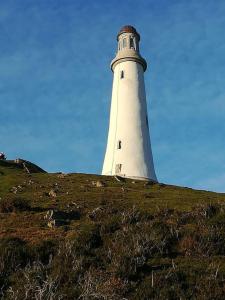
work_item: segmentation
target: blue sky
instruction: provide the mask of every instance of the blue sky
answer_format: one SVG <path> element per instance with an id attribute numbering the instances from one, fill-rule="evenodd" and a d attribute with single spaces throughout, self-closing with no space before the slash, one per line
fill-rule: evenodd
<path id="1" fill-rule="evenodd" d="M 62 171 L 69 172 L 100 173 L 106 145 L 112 82 L 112 75 L 109 65 L 116 51 L 116 34 L 124 24 L 133 24 L 141 35 L 141 52 L 149 64 L 145 77 L 152 146 L 156 171 L 159 181 L 167 183 L 202 189 L 225 192 L 225 27 L 225 1 L 195 0 L 164 1 L 160 0 L 92 1 L 72 0 L 0 0 L 0 151 L 4 151 L 10 159 L 20 157 L 36 163 L 50 172 Z"/>

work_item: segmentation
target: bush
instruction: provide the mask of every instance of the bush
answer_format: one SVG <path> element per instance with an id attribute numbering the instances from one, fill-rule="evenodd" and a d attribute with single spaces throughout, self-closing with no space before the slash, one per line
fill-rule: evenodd
<path id="1" fill-rule="evenodd" d="M 24 241 L 18 238 L 4 238 L 0 240 L 0 270 L 3 274 L 5 270 L 7 274 L 13 270 L 22 266 L 25 266 L 29 259 L 30 258 L 29 251 Z"/>
<path id="2" fill-rule="evenodd" d="M 33 246 L 31 250 L 33 258 L 36 260 L 40 261 L 41 263 L 45 265 L 49 263 L 50 259 L 53 257 L 57 250 L 57 245 L 56 241 L 52 240 L 43 240 L 45 241 L 40 241 L 40 243 Z"/>
<path id="3" fill-rule="evenodd" d="M 222 226 L 203 226 L 190 235 L 185 234 L 180 240 L 178 244 L 178 247 L 182 254 L 189 256 L 202 256 L 209 257 L 215 255 L 225 255 L 225 232 Z"/>
<path id="4" fill-rule="evenodd" d="M 159 255 L 161 256 L 170 253 L 174 240 L 174 238 L 171 233 L 167 225 L 164 224 L 143 222 L 132 225 L 126 225 L 123 227 L 123 231 L 119 231 L 115 233 L 114 237 L 109 240 L 108 247 L 108 252 L 105 259 L 109 261 L 105 262 L 110 264 L 110 270 L 120 277 L 125 278 L 130 278 L 135 279 L 139 271 L 144 267 L 146 262 L 148 258 Z"/>
<path id="5" fill-rule="evenodd" d="M 90 268 L 84 275 L 83 279 L 80 281 L 81 293 L 79 299 L 89 300 L 94 299 L 120 300 L 125 298 L 121 297 L 126 293 L 127 289 L 127 282 L 115 276 L 104 271 Z"/>
<path id="6" fill-rule="evenodd" d="M 114 233 L 121 228 L 121 224 L 120 217 L 116 215 L 111 215 L 113 216 L 109 216 L 103 223 L 102 221 L 101 228 L 101 234 L 110 234 Z"/>
<path id="7" fill-rule="evenodd" d="M 86 224 L 81 227 L 79 233 L 76 238 L 75 241 L 76 251 L 82 254 L 87 254 L 91 252 L 92 252 L 92 250 L 101 246 L 102 245 L 102 241 L 100 231 L 100 226 L 93 224 L 95 225 L 90 224 Z"/>
<path id="8" fill-rule="evenodd" d="M 62 299 L 61 295 L 57 294 L 58 288 L 58 277 L 52 277 L 49 273 L 49 266 L 44 266 L 41 262 L 37 261 L 30 265 L 28 264 L 24 269 L 17 273 L 14 277 L 14 285 L 8 289 L 7 294 L 7 299 L 15 299 L 19 300 L 28 299 Z"/>
<path id="9" fill-rule="evenodd" d="M 0 203 L 0 212 L 3 213 L 7 213 L 19 211 L 26 211 L 31 209 L 30 205 L 26 199 L 20 197 L 16 197 L 14 198 L 2 199 Z"/>
<path id="10" fill-rule="evenodd" d="M 15 272 L 22 267 L 24 267 L 28 262 L 30 258 L 29 252 L 25 242 L 18 238 L 4 238 L 0 240 L 0 286 L 6 288 L 8 285 L 9 281 L 9 277 L 11 273 Z M 0 296 L 3 291 L 3 289 L 0 292 Z"/>

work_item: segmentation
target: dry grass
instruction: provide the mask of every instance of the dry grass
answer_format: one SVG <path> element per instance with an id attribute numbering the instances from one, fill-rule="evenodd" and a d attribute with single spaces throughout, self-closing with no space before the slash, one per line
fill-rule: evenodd
<path id="1" fill-rule="evenodd" d="M 60 299 L 223 299 L 225 266 L 224 260 L 225 250 L 225 195 L 173 186 L 157 184 L 148 185 L 141 181 L 126 180 L 119 182 L 112 177 L 80 174 L 27 174 L 21 169 L 0 165 L 0 277 L 1 291 L 4 299 Z M 48 226 L 49 219 L 45 217 L 48 211 L 55 211 L 54 216 L 59 216 L 53 228 Z M 104 186 L 97 187 L 96 183 L 100 179 Z"/>

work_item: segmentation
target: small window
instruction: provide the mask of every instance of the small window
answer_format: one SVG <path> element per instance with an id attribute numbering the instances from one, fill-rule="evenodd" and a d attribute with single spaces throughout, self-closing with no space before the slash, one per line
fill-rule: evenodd
<path id="1" fill-rule="evenodd" d="M 146 124 L 148 128 L 149 126 L 148 121 L 148 117 L 146 115 Z"/>
<path id="2" fill-rule="evenodd" d="M 123 164 L 116 164 L 115 171 L 116 174 L 120 174 L 121 173 L 122 165 Z"/>
<path id="3" fill-rule="evenodd" d="M 139 45 L 138 41 L 135 41 L 135 48 L 138 53 L 139 51 Z"/>
<path id="4" fill-rule="evenodd" d="M 124 77 L 124 73 L 123 69 L 120 73 L 120 79 L 123 79 Z"/>
<path id="5" fill-rule="evenodd" d="M 117 149 L 121 149 L 121 141 L 120 139 L 117 143 Z"/>
<path id="6" fill-rule="evenodd" d="M 134 50 L 134 41 L 132 37 L 130 40 L 130 48 L 133 48 Z"/>
<path id="7" fill-rule="evenodd" d="M 127 41 L 125 37 L 123 40 L 123 48 L 127 47 Z"/>

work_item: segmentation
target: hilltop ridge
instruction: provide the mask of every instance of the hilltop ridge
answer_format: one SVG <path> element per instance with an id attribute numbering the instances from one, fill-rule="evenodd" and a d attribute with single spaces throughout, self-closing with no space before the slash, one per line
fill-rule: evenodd
<path id="1" fill-rule="evenodd" d="M 17 169 L 23 169 L 28 173 L 46 173 L 46 171 L 45 171 L 41 168 L 35 164 L 26 160 L 18 158 L 14 160 L 0 160 L 0 167 L 4 167 L 8 169 L 8 168 Z"/>
<path id="2" fill-rule="evenodd" d="M 27 294 L 28 299 L 43 296 L 39 299 L 166 299 L 223 299 L 225 287 L 224 279 L 225 275 L 225 194 L 221 194 L 169 185 L 126 179 L 119 181 L 112 177 L 84 174 L 48 174 L 39 167 L 29 171 L 13 163 L 0 161 L 0 275 L 1 295 L 3 299 L 24 299 Z"/>

